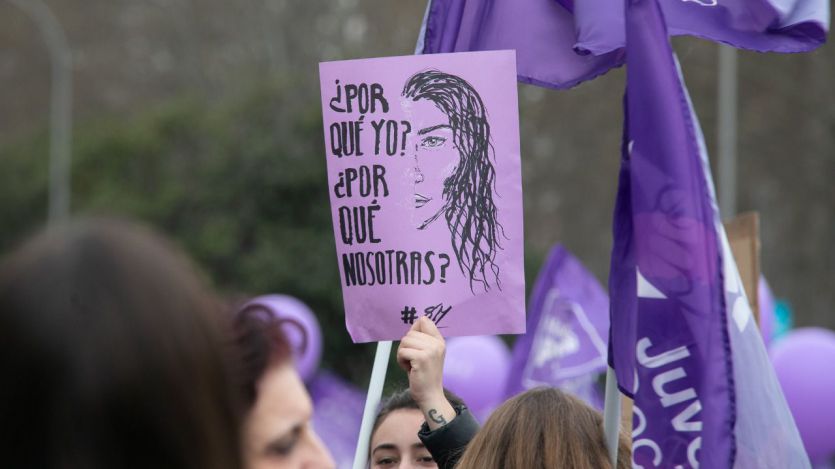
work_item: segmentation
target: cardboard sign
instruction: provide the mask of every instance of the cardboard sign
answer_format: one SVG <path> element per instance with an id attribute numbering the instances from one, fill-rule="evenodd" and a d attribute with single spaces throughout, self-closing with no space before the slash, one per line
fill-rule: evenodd
<path id="1" fill-rule="evenodd" d="M 429 316 L 446 336 L 524 333 L 523 220 L 515 54 L 511 51 L 426 55 L 320 63 L 320 75 L 328 180 L 337 253 L 348 331 L 355 342 L 399 339 L 420 315 Z"/>
<path id="2" fill-rule="evenodd" d="M 760 315 L 758 297 L 758 287 L 760 276 L 760 264 L 759 260 L 760 250 L 759 227 L 759 214 L 755 212 L 745 212 L 724 223 L 729 243 L 738 268 L 743 287 L 747 295 L 750 307 L 758 324 L 760 323 Z"/>

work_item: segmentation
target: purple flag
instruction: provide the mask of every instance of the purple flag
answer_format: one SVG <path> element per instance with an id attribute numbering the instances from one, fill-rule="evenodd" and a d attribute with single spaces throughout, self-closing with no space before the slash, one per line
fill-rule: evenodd
<path id="1" fill-rule="evenodd" d="M 333 374 L 325 371 L 320 371 L 308 386 L 314 405 L 313 426 L 332 455 L 338 469 L 348 469 L 352 467 L 357 438 L 360 429 L 365 401 L 365 393 Z"/>
<path id="2" fill-rule="evenodd" d="M 607 294 L 593 275 L 562 246 L 556 245 L 550 252 L 539 274 L 530 299 L 527 323 L 527 333 L 519 338 L 514 345 L 511 370 L 506 393 L 508 397 L 524 390 L 543 385 L 558 387 L 574 394 L 597 408 L 602 410 L 602 400 L 597 384 L 597 378 L 606 368 L 606 339 L 609 305 Z"/>
<path id="3" fill-rule="evenodd" d="M 625 39 L 623 0 L 584 0 L 576 3 L 572 0 L 431 0 L 422 31 L 423 44 L 422 53 L 430 53 L 511 49 L 516 51 L 519 82 L 554 88 L 569 88 L 623 64 Z M 815 49 L 825 42 L 829 26 L 829 0 L 664 0 L 663 7 L 671 34 L 695 36 L 763 52 L 801 52 Z"/>
<path id="4" fill-rule="evenodd" d="M 598 56 L 577 54 L 574 50 L 576 39 L 573 15 L 556 0 L 431 0 L 425 23 L 423 54 L 449 52 L 515 49 L 517 53 L 517 73 L 520 82 L 555 88 L 569 88 L 604 73 L 610 69 L 623 63 L 623 51 L 616 51 Z"/>
<path id="5" fill-rule="evenodd" d="M 808 467 L 808 461 L 770 365 L 759 333 L 750 324 L 750 311 L 719 219 L 703 139 L 672 53 L 662 12 L 656 0 L 627 0 L 626 31 L 628 60 L 625 127 L 619 188 L 614 221 L 614 240 L 610 281 L 611 309 L 610 356 L 621 390 L 634 398 L 633 456 L 635 464 L 644 467 Z"/>
<path id="6" fill-rule="evenodd" d="M 660 3 L 670 35 L 691 35 L 724 43 L 740 48 L 764 52 L 805 52 L 815 49 L 825 42 L 829 26 L 829 0 L 666 0 Z M 606 54 L 625 46 L 623 2 L 619 0 L 585 0 L 577 3 L 574 9 L 577 38 L 576 49 L 597 55 Z"/>

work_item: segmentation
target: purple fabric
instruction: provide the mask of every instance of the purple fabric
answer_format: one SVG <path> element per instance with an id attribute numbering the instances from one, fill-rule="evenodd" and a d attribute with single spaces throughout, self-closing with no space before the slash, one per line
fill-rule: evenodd
<path id="1" fill-rule="evenodd" d="M 332 454 L 338 469 L 348 469 L 352 467 L 357 438 L 360 429 L 365 401 L 365 393 L 339 377 L 327 371 L 320 371 L 308 385 L 314 406 L 313 427 Z"/>
<path id="2" fill-rule="evenodd" d="M 728 44 L 740 48 L 764 52 L 805 52 L 815 49 L 825 42 L 829 27 L 829 9 L 828 0 L 666 0 L 660 3 L 671 35 L 690 35 Z M 623 19 L 624 2 L 620 0 L 585 0 L 577 3 L 574 9 L 578 51 L 590 52 L 595 55 L 606 54 L 623 47 L 625 43 Z"/>
<path id="3" fill-rule="evenodd" d="M 423 53 L 429 53 L 513 49 L 517 50 L 519 82 L 554 88 L 569 88 L 600 75 L 624 63 L 624 4 L 622 0 L 584 0 L 576 3 L 572 0 L 431 0 L 424 32 Z M 813 50 L 824 43 L 829 29 L 829 0 L 664 0 L 663 7 L 671 35 L 691 35 L 729 44 L 736 47 L 766 52 L 801 52 Z"/>
<path id="4" fill-rule="evenodd" d="M 575 11 L 574 10 L 574 4 L 573 0 L 555 0 L 566 9 L 571 12 Z"/>
<path id="5" fill-rule="evenodd" d="M 620 389 L 635 398 L 633 429 L 633 460 L 640 467 L 698 467 L 721 468 L 779 467 L 806 468 L 810 466 L 756 327 L 718 214 L 703 138 L 670 47 L 661 9 L 656 0 L 628 0 L 626 15 L 628 65 L 627 74 L 626 125 L 618 197 L 616 205 L 610 286 L 612 326 L 610 333 L 610 362 L 614 365 Z"/>
<path id="6" fill-rule="evenodd" d="M 611 307 L 610 356 L 621 390 L 635 399 L 634 457 L 635 463 L 645 467 L 687 467 L 732 468 L 735 453 L 733 371 L 724 305 L 721 263 L 710 190 L 704 177 L 698 141 L 685 94 L 678 75 L 663 16 L 656 0 L 629 0 L 626 15 L 628 65 L 627 69 L 626 122 L 619 190 L 616 202 L 610 288 Z"/>
<path id="7" fill-rule="evenodd" d="M 734 263 L 730 260 L 725 263 L 726 302 L 729 312 L 728 325 L 733 353 L 735 391 L 736 399 L 736 422 L 735 433 L 737 445 L 736 468 L 809 468 L 810 464 L 801 436 L 768 355 L 761 335 L 756 324 Z M 732 259 L 730 248 L 722 232 L 724 254 L 726 259 Z M 832 383 L 835 379 L 831 374 L 823 373 Z M 829 399 L 821 399 L 825 406 L 830 406 Z M 717 229 L 723 230 L 720 224 Z"/>
<path id="8" fill-rule="evenodd" d="M 605 341 L 608 325 L 608 299 L 607 294 L 595 277 L 561 245 L 552 248 L 539 274 L 529 302 L 527 333 L 519 338 L 514 345 L 510 375 L 507 382 L 506 397 L 528 389 L 542 385 L 558 387 L 573 394 L 599 409 L 603 406 L 596 379 L 606 366 L 606 348 Z"/>
<path id="9" fill-rule="evenodd" d="M 702 173 L 706 182 L 714 215 L 714 225 L 719 237 L 723 261 L 722 270 L 727 327 L 729 334 L 733 373 L 736 418 L 734 432 L 736 445 L 735 468 L 741 469 L 766 467 L 809 468 L 810 464 L 801 437 L 770 361 L 762 336 L 755 325 L 752 312 L 719 215 L 704 138 L 685 87 L 685 94 L 697 141 L 702 164 Z"/>
<path id="10" fill-rule="evenodd" d="M 557 88 L 569 88 L 599 75 L 623 63 L 624 56 L 621 50 L 598 56 L 577 54 L 573 48 L 576 41 L 573 15 L 564 7 L 566 0 L 432 0 L 426 22 L 423 54 L 447 52 L 511 49 L 517 50 L 517 71 L 519 81 L 536 85 Z"/>

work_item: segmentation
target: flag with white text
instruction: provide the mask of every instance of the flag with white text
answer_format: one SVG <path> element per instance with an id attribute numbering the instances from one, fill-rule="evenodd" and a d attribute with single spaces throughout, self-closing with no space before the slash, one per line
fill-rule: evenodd
<path id="1" fill-rule="evenodd" d="M 611 319 L 609 360 L 616 372 L 620 390 L 634 398 L 633 460 L 640 467 L 703 467 L 707 468 L 756 467 L 808 467 L 809 463 L 755 327 L 718 214 L 702 136 L 670 46 L 664 16 L 656 0 L 627 0 L 626 18 L 627 76 L 624 141 L 613 231 L 614 240 L 610 278 Z"/>
<path id="2" fill-rule="evenodd" d="M 600 410 L 604 406 L 598 379 L 606 368 L 606 337 L 609 321 L 608 315 L 609 305 L 607 294 L 596 278 L 573 256 L 564 247 L 557 245 L 552 248 L 540 271 L 528 304 L 527 332 L 514 343 L 512 364 L 505 394 L 509 397 L 525 390 L 540 386 L 553 386 L 571 393 Z"/>

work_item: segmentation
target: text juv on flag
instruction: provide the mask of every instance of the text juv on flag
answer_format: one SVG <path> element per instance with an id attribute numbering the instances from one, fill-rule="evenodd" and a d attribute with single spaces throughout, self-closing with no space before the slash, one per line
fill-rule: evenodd
<path id="1" fill-rule="evenodd" d="M 620 179 L 613 228 L 614 240 L 610 278 L 611 321 L 609 362 L 614 366 L 621 390 L 634 398 L 633 459 L 640 467 L 808 467 L 808 461 L 766 355 L 754 322 L 719 218 L 703 140 L 671 48 L 664 17 L 656 0 L 628 0 L 626 11 L 627 85 Z M 772 431 L 767 448 L 762 435 L 753 431 L 757 424 Z"/>

